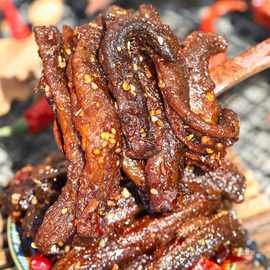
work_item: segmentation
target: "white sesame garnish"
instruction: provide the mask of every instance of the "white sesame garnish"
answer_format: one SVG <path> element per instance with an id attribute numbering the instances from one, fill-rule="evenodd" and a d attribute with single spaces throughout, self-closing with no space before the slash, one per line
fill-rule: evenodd
<path id="1" fill-rule="evenodd" d="M 164 41 L 164 39 L 160 36 L 158 36 L 158 41 L 160 45 L 163 45 Z"/>
<path id="2" fill-rule="evenodd" d="M 124 188 L 121 193 L 124 198 L 129 198 L 131 195 L 127 188 Z"/>
<path id="3" fill-rule="evenodd" d="M 158 190 L 153 188 L 150 190 L 150 193 L 154 195 L 158 195 Z"/>

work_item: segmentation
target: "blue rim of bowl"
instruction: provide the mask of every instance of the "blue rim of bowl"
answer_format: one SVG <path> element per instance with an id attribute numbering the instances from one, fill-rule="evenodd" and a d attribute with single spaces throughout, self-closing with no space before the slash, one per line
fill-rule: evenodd
<path id="1" fill-rule="evenodd" d="M 8 218 L 7 223 L 7 236 L 8 244 L 11 256 L 15 265 L 18 270 L 30 270 L 29 265 L 29 260 L 23 254 L 21 250 L 21 240 L 15 224 L 11 219 L 12 218 Z"/>

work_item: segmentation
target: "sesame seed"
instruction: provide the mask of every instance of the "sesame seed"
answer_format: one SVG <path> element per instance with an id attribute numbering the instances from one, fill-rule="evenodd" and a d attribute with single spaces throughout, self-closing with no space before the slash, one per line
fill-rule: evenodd
<path id="1" fill-rule="evenodd" d="M 61 211 L 61 212 L 63 215 L 67 213 L 68 211 L 68 209 L 67 208 L 63 208 Z"/>
<path id="2" fill-rule="evenodd" d="M 145 132 L 144 128 L 141 128 L 140 131 L 140 133 L 144 133 Z"/>
<path id="3" fill-rule="evenodd" d="M 158 36 L 158 41 L 160 45 L 163 45 L 164 41 L 164 39 L 160 36 Z"/>
<path id="4" fill-rule="evenodd" d="M 141 56 L 139 56 L 140 63 L 141 62 L 143 61 L 143 57 Z"/>
<path id="5" fill-rule="evenodd" d="M 95 62 L 95 57 L 96 56 L 92 55 L 90 57 L 90 62 L 93 63 Z"/>
<path id="6" fill-rule="evenodd" d="M 19 193 L 13 193 L 11 197 L 11 200 L 12 204 L 18 204 L 19 200 L 21 196 Z"/>
<path id="7" fill-rule="evenodd" d="M 116 129 L 115 128 L 111 128 L 111 130 L 112 134 L 116 134 Z"/>
<path id="8" fill-rule="evenodd" d="M 159 127 L 164 127 L 164 123 L 160 120 L 159 120 L 156 122 Z"/>
<path id="9" fill-rule="evenodd" d="M 147 68 L 145 68 L 145 74 L 147 78 L 151 78 L 152 76 L 152 75 L 151 71 Z"/>
<path id="10" fill-rule="evenodd" d="M 71 49 L 67 48 L 66 47 L 65 51 L 67 55 L 71 55 Z"/>
<path id="11" fill-rule="evenodd" d="M 95 90 L 98 89 L 98 85 L 96 83 L 92 82 L 91 84 L 91 88 Z"/>
<path id="12" fill-rule="evenodd" d="M 186 139 L 189 141 L 190 141 L 194 138 L 194 134 L 191 134 L 187 136 L 186 135 Z"/>
<path id="13" fill-rule="evenodd" d="M 209 155 L 210 154 L 214 153 L 213 149 L 209 148 L 207 148 L 206 151 Z"/>
<path id="14" fill-rule="evenodd" d="M 116 140 L 114 138 L 110 138 L 109 141 L 111 144 L 116 144 Z"/>
<path id="15" fill-rule="evenodd" d="M 59 247 L 63 247 L 64 246 L 64 242 L 62 241 L 60 241 L 57 243 Z"/>
<path id="16" fill-rule="evenodd" d="M 105 148 L 108 144 L 107 140 L 106 142 L 105 140 L 102 144 L 102 147 Z"/>
<path id="17" fill-rule="evenodd" d="M 208 92 L 207 95 L 207 97 L 208 101 L 213 102 L 215 99 L 215 97 L 213 93 L 212 92 Z"/>
<path id="18" fill-rule="evenodd" d="M 114 151 L 118 154 L 121 153 L 121 148 L 118 148 Z"/>
<path id="19" fill-rule="evenodd" d="M 144 138 L 148 135 L 145 133 L 141 133 L 141 137 Z"/>
<path id="20" fill-rule="evenodd" d="M 107 243 L 107 239 L 101 239 L 99 243 L 99 247 L 101 248 L 105 247 L 106 243 Z"/>
<path id="21" fill-rule="evenodd" d="M 37 247 L 34 241 L 33 243 L 32 241 L 31 246 L 33 249 L 37 249 Z"/>
<path id="22" fill-rule="evenodd" d="M 119 266 L 116 264 L 114 264 L 112 268 L 112 270 L 119 270 Z"/>
<path id="23" fill-rule="evenodd" d="M 104 158 L 102 157 L 101 156 L 98 160 L 99 165 L 100 164 L 103 164 L 104 162 Z"/>
<path id="24" fill-rule="evenodd" d="M 38 201 L 36 197 L 37 196 L 33 196 L 33 197 L 31 201 L 32 204 L 35 205 L 39 202 Z"/>
<path id="25" fill-rule="evenodd" d="M 160 88 L 164 88 L 165 86 L 165 85 L 164 81 L 161 80 L 160 79 L 158 84 Z"/>
<path id="26" fill-rule="evenodd" d="M 209 137 L 207 136 L 202 136 L 201 140 L 202 144 L 208 144 L 209 142 Z"/>
<path id="27" fill-rule="evenodd" d="M 159 120 L 158 117 L 157 117 L 153 115 L 152 117 L 151 115 L 151 121 L 154 123 L 158 121 Z"/>
<path id="28" fill-rule="evenodd" d="M 218 143 L 217 142 L 216 147 L 218 150 L 222 150 L 223 148 L 223 144 L 222 143 Z"/>
<path id="29" fill-rule="evenodd" d="M 91 75 L 89 74 L 85 74 L 83 78 L 85 83 L 87 83 L 87 84 L 91 83 L 93 79 Z"/>
<path id="30" fill-rule="evenodd" d="M 138 69 L 138 68 L 137 64 L 133 64 L 133 68 L 136 72 Z"/>
<path id="31" fill-rule="evenodd" d="M 70 251 L 70 246 L 68 245 L 66 245 L 64 249 L 64 250 L 66 253 Z"/>
<path id="32" fill-rule="evenodd" d="M 75 116 L 81 115 L 80 114 L 82 111 L 81 107 L 75 114 Z"/>
<path id="33" fill-rule="evenodd" d="M 150 193 L 154 195 L 158 195 L 159 194 L 157 189 L 152 188 L 150 191 Z"/>
<path id="34" fill-rule="evenodd" d="M 66 64 L 65 59 L 63 59 L 59 54 L 58 59 L 58 66 L 61 68 L 65 68 L 66 66 Z"/>
<path id="35" fill-rule="evenodd" d="M 54 244 L 51 248 L 50 252 L 52 253 L 56 253 L 58 250 L 57 246 L 55 245 Z"/>
<path id="36" fill-rule="evenodd" d="M 122 85 L 123 90 L 125 91 L 129 91 L 130 90 L 130 86 L 128 82 L 126 81 L 124 81 Z"/>
<path id="37" fill-rule="evenodd" d="M 121 52 L 122 48 L 121 47 L 117 47 L 117 51 L 120 52 Z"/>
<path id="38" fill-rule="evenodd" d="M 133 91 L 133 93 L 136 89 L 135 86 L 131 84 L 130 87 L 131 91 Z"/>
<path id="39" fill-rule="evenodd" d="M 110 133 L 108 132 L 102 132 L 101 134 L 101 138 L 104 140 L 108 141 L 110 138 Z"/>
<path id="40" fill-rule="evenodd" d="M 111 207 L 115 206 L 115 204 L 112 200 L 108 200 L 107 203 L 108 206 Z"/>
<path id="41" fill-rule="evenodd" d="M 93 150 L 93 154 L 95 155 L 99 155 L 101 153 L 100 149 L 96 148 Z"/>
<path id="42" fill-rule="evenodd" d="M 127 198 L 129 198 L 131 195 L 127 188 L 124 188 L 121 193 L 122 197 Z"/>

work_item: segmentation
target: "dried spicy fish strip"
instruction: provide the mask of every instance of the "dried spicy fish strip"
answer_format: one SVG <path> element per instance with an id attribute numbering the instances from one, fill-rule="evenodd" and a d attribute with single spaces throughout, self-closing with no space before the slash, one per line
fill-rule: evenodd
<path id="1" fill-rule="evenodd" d="M 153 269 L 158 270 L 164 269 L 168 270 L 177 269 L 189 269 L 196 264 L 201 257 L 205 257 L 209 258 L 215 255 L 220 247 L 230 245 L 234 246 L 243 244 L 245 241 L 245 234 L 238 221 L 231 216 L 228 212 L 222 212 L 211 218 L 213 219 L 200 230 L 196 232 L 190 237 L 183 242 L 176 241 L 175 243 L 164 250 L 162 255 L 150 265 L 144 268 L 149 270 Z"/>
<path id="2" fill-rule="evenodd" d="M 78 129 L 82 142 L 82 148 L 85 154 L 85 165 L 83 173 L 80 179 L 80 184 L 78 193 L 77 210 L 77 231 L 81 236 L 88 237 L 98 237 L 104 234 L 110 228 L 110 224 L 105 221 L 107 212 L 112 212 L 118 201 L 121 197 L 120 180 L 120 163 L 121 143 L 120 125 L 113 105 L 108 94 L 107 85 L 104 77 L 97 60 L 97 54 L 102 34 L 102 27 L 95 23 L 91 23 L 80 27 L 76 31 L 77 35 L 80 37 L 72 59 L 73 74 L 75 91 L 80 105 L 80 111 L 77 113 L 80 118 L 80 123 Z M 127 217 L 122 216 L 122 221 L 134 215 L 134 210 L 138 210 L 133 199 L 133 210 L 126 213 Z"/>
<path id="3" fill-rule="evenodd" d="M 183 177 L 181 181 L 183 184 L 187 185 L 189 189 L 193 190 L 192 186 L 197 187 L 195 186 L 199 186 L 203 188 L 209 196 L 209 198 L 217 198 L 221 196 L 230 201 L 238 203 L 242 202 L 244 198 L 244 194 L 246 189 L 245 178 L 236 167 L 232 163 L 225 159 L 222 163 L 220 167 L 215 170 L 207 172 L 202 172 L 201 170 L 197 170 L 193 167 L 187 166 L 184 171 Z"/>
<path id="4" fill-rule="evenodd" d="M 146 164 L 145 171 L 149 197 L 149 201 L 150 209 L 155 212 L 166 211 L 171 211 L 175 208 L 177 197 L 179 193 L 179 188 L 178 186 L 181 175 L 181 149 L 179 141 L 176 138 L 170 128 L 168 121 L 167 121 L 156 81 L 154 80 L 151 68 L 143 57 L 137 48 L 137 52 L 132 53 L 133 65 L 136 65 L 136 74 L 137 74 L 145 94 L 147 102 L 147 107 L 150 115 L 152 128 L 155 139 L 156 147 L 159 151 L 158 153 L 148 159 Z"/>
<path id="5" fill-rule="evenodd" d="M 55 253 L 58 249 L 57 244 L 65 241 L 72 236 L 75 231 L 75 204 L 77 196 L 78 180 L 83 164 L 79 141 L 72 122 L 70 98 L 67 87 L 67 83 L 65 75 L 65 70 L 66 64 L 63 57 L 62 46 L 62 40 L 61 35 L 55 27 L 35 27 L 35 35 L 39 50 L 40 55 L 43 62 L 44 74 L 45 79 L 52 94 L 58 121 L 63 135 L 63 148 L 67 158 L 70 163 L 68 167 L 68 180 L 56 202 L 47 211 L 42 224 L 38 231 L 35 241 L 40 250 L 46 254 Z"/>
<path id="6" fill-rule="evenodd" d="M 131 16 L 131 18 L 120 19 L 115 22 L 106 24 L 107 30 L 104 37 L 104 40 L 101 45 L 101 54 L 100 58 L 104 69 L 110 81 L 112 94 L 116 98 L 123 131 L 128 147 L 128 155 L 133 158 L 143 159 L 152 156 L 155 152 L 155 148 L 151 137 L 148 117 L 146 107 L 146 101 L 142 90 L 138 80 L 133 74 L 133 69 L 129 57 L 130 43 L 132 38 L 144 39 L 160 54 L 167 59 L 174 61 L 177 42 L 172 36 L 167 35 L 167 28 L 158 28 L 135 16 Z M 172 44 L 175 46 L 170 46 Z"/>
<path id="7" fill-rule="evenodd" d="M 176 235 L 176 233 L 186 219 L 197 216 L 202 214 L 207 215 L 216 210 L 220 205 L 220 201 L 214 201 L 210 202 L 203 199 L 199 199 L 196 197 L 193 201 L 191 198 L 187 200 L 185 206 L 183 205 L 182 210 L 179 210 L 174 213 L 166 215 L 160 218 L 156 218 L 152 219 L 147 217 L 131 226 L 126 229 L 120 236 L 116 234 L 115 239 L 108 241 L 104 247 L 97 248 L 93 250 L 93 248 L 86 249 L 81 252 L 81 256 L 79 258 L 75 258 L 69 267 L 79 265 L 78 269 L 84 269 L 86 268 L 90 270 L 99 269 L 108 269 L 113 268 L 114 264 L 123 265 L 132 259 L 156 248 L 168 244 Z M 52 269 L 57 270 L 65 270 L 63 268 L 59 268 L 57 265 L 63 265 L 60 260 L 58 264 Z"/>

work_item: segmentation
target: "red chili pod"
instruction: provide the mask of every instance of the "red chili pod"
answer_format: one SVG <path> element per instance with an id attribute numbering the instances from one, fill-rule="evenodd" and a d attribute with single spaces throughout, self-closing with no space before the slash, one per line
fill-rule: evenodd
<path id="1" fill-rule="evenodd" d="M 35 255 L 31 258 L 30 265 L 30 269 L 33 270 L 50 270 L 52 267 L 52 262 L 47 258 L 41 255 Z"/>
<path id="2" fill-rule="evenodd" d="M 3 0 L 3 1 L 0 6 L 0 10 L 1 9 L 8 24 L 10 28 L 12 37 L 16 39 L 23 39 L 27 37 L 31 34 L 31 32 L 28 26 L 24 21 L 22 17 L 14 5 L 12 0 Z"/>
<path id="3" fill-rule="evenodd" d="M 27 123 L 28 129 L 29 132 L 33 133 L 37 133 L 46 128 L 50 125 L 54 118 L 54 115 L 51 108 L 48 103 L 45 97 L 40 97 L 31 107 L 24 112 L 24 117 Z"/>

